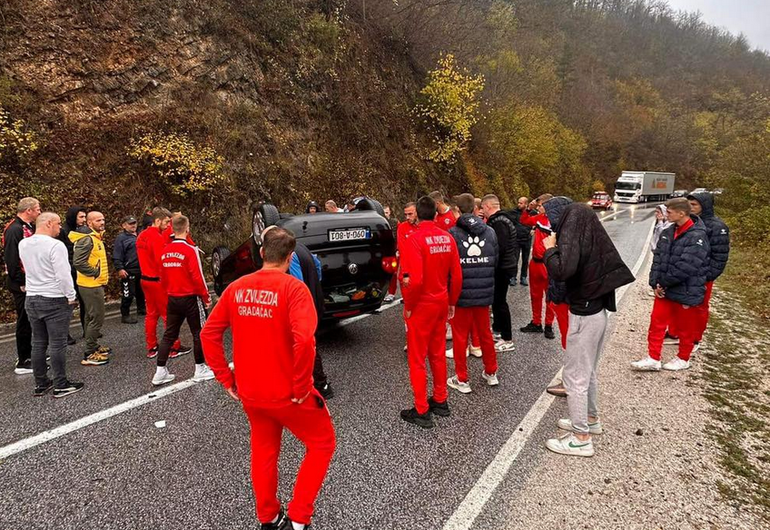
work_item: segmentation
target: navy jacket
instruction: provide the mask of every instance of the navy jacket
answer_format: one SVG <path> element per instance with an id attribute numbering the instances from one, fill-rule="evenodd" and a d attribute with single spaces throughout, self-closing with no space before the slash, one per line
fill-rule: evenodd
<path id="1" fill-rule="evenodd" d="M 520 218 L 523 210 L 516 209 L 508 210 L 504 212 L 509 217 L 516 227 L 517 237 L 517 241 L 520 247 L 523 246 L 530 246 L 532 242 L 532 228 L 521 223 Z"/>
<path id="2" fill-rule="evenodd" d="M 140 268 L 136 245 L 137 235 L 122 231 L 115 239 L 113 251 L 113 261 L 116 271 L 125 270 L 129 273 L 140 273 Z"/>
<path id="3" fill-rule="evenodd" d="M 654 289 L 658 285 L 664 288 L 666 298 L 684 305 L 693 306 L 701 305 L 705 296 L 707 277 L 710 269 L 709 262 L 710 248 L 705 224 L 698 217 L 692 216 L 694 225 L 678 238 L 674 237 L 677 226 L 674 225 L 663 231 L 654 255 L 649 284 Z"/>
<path id="4" fill-rule="evenodd" d="M 479 218 L 471 214 L 463 214 L 457 221 L 456 226 L 448 230 L 457 243 L 463 275 L 462 289 L 457 307 L 468 307 L 491 306 L 494 298 L 495 272 L 499 253 L 497 237 L 494 230 L 488 226 Z"/>
<path id="5" fill-rule="evenodd" d="M 702 210 L 700 218 L 705 225 L 709 240 L 710 248 L 709 272 L 707 278 L 709 282 L 716 280 L 723 273 L 729 258 L 730 242 L 729 229 L 725 222 L 714 213 L 714 196 L 710 193 L 699 193 L 688 196 L 688 200 L 695 200 L 701 204 Z"/>

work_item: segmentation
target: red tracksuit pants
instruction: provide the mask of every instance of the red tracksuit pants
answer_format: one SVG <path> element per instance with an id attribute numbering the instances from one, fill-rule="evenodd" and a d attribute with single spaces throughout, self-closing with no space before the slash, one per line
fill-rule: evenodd
<path id="1" fill-rule="evenodd" d="M 569 330 L 569 303 L 561 303 L 557 304 L 550 302 L 547 303 L 551 306 L 555 314 L 560 333 L 562 346 L 565 351 L 566 349 L 566 343 Z"/>
<path id="2" fill-rule="evenodd" d="M 678 357 L 689 362 L 700 327 L 702 306 L 689 307 L 685 308 L 683 305 L 665 298 L 656 298 L 654 302 L 648 334 L 648 345 L 650 357 L 656 360 L 660 360 L 663 343 L 666 331 L 674 323 L 679 337 L 679 350 Z"/>
<path id="3" fill-rule="evenodd" d="M 468 382 L 466 350 L 468 346 L 468 335 L 474 330 L 478 333 L 482 352 L 482 358 L 485 373 L 490 375 L 496 373 L 498 368 L 494 341 L 492 334 L 489 316 L 489 306 L 481 307 L 457 307 L 454 317 L 451 321 L 453 337 L 453 354 L 456 373 L 460 382 Z"/>
<path id="4" fill-rule="evenodd" d="M 167 316 L 168 296 L 165 290 L 159 281 L 151 281 L 141 280 L 142 289 L 145 294 L 146 305 L 145 328 L 146 346 L 149 351 L 158 346 L 157 331 L 158 321 L 162 318 L 165 327 Z M 180 347 L 180 342 L 178 338 L 173 345 L 171 350 L 178 350 Z"/>
<path id="5" fill-rule="evenodd" d="M 297 476 L 292 500 L 288 505 L 288 516 L 292 521 L 306 525 L 310 523 L 314 510 L 314 505 L 324 480 L 336 446 L 335 430 L 323 399 L 314 391 L 303 403 L 276 408 L 260 408 L 243 405 L 251 427 L 251 473 L 256 502 L 258 520 L 263 524 L 273 521 L 281 510 L 281 503 L 277 497 L 278 479 L 278 465 L 283 429 L 288 429 L 307 449 Z"/>
<path id="6" fill-rule="evenodd" d="M 531 260 L 529 270 L 529 286 L 531 299 L 532 313 L 532 322 L 536 325 L 542 325 L 543 302 L 548 288 L 548 276 L 547 269 L 544 263 L 541 263 Z M 546 303 L 545 312 L 545 325 L 552 326 L 555 316 L 552 304 Z"/>
<path id="7" fill-rule="evenodd" d="M 696 342 L 701 342 L 708 324 L 710 313 L 710 302 L 713 290 L 713 281 L 706 284 L 706 291 L 704 301 L 701 305 L 696 307 L 699 309 L 699 323 L 698 332 L 695 338 Z"/>
<path id="8" fill-rule="evenodd" d="M 447 392 L 446 341 L 446 329 L 448 314 L 448 307 L 446 303 L 419 303 L 413 311 L 410 318 L 406 319 L 407 329 L 407 338 L 408 360 L 411 384 L 414 394 L 415 408 L 420 415 L 428 412 L 427 377 L 426 360 L 429 362 L 433 379 L 433 399 L 438 402 L 445 402 L 448 396 Z M 465 354 L 463 350 L 463 359 Z"/>

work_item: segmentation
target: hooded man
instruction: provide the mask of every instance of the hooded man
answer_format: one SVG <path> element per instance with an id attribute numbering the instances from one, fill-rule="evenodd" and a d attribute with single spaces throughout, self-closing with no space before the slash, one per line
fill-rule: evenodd
<path id="1" fill-rule="evenodd" d="M 85 336 L 85 313 L 83 301 L 77 283 L 77 273 L 74 267 L 73 260 L 74 244 L 69 237 L 70 232 L 77 231 L 87 233 L 86 219 L 87 211 L 85 207 L 81 206 L 73 206 L 68 209 L 65 216 L 65 220 L 57 237 L 66 247 L 71 268 L 71 275 L 75 288 L 79 309 L 79 317 L 83 333 Z M 76 341 L 68 332 L 68 345 L 75 345 Z"/>
<path id="2" fill-rule="evenodd" d="M 548 449 L 559 454 L 588 457 L 595 453 L 590 434 L 602 434 L 598 410 L 598 364 L 605 337 L 609 311 L 616 311 L 615 290 L 634 281 L 634 276 L 625 264 L 602 224 L 590 207 L 584 204 L 568 204 L 566 198 L 550 200 L 544 204 L 545 214 L 552 220 L 553 233 L 543 241 L 545 252 L 543 257 L 549 278 L 565 283 L 570 309 L 563 382 L 567 392 L 569 418 L 559 420 L 558 427 L 571 433 L 567 436 L 551 439 L 546 444 Z"/>
<path id="3" fill-rule="evenodd" d="M 305 212 L 307 214 L 315 214 L 320 212 L 320 208 L 319 204 L 315 201 L 311 201 L 307 204 Z"/>
<path id="4" fill-rule="evenodd" d="M 729 229 L 725 222 L 714 213 L 714 195 L 710 193 L 696 193 L 687 197 L 692 209 L 692 214 L 698 216 L 703 222 L 706 228 L 710 247 L 709 265 L 704 302 L 699 306 L 699 326 L 695 344 L 695 350 L 699 349 L 702 338 L 708 324 L 710 309 L 710 302 L 714 281 L 723 274 L 728 261 L 730 249 L 730 240 Z"/>

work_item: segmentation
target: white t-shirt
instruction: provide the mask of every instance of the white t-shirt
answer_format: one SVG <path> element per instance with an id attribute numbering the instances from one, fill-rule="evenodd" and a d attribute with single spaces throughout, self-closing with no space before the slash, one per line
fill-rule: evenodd
<path id="1" fill-rule="evenodd" d="M 67 250 L 64 244 L 58 240 L 46 235 L 36 234 L 23 240 L 19 244 L 19 255 L 26 274 L 26 295 L 31 296 L 40 296 L 48 298 L 60 298 L 65 297 L 69 301 L 74 301 L 76 297 Z"/>

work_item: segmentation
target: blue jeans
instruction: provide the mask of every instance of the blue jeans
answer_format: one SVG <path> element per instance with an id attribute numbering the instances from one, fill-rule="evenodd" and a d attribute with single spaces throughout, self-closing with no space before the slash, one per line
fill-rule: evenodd
<path id="1" fill-rule="evenodd" d="M 32 329 L 32 354 L 31 358 L 34 377 L 37 386 L 47 386 L 48 381 L 46 355 L 50 356 L 55 388 L 65 387 L 67 383 L 65 368 L 68 332 L 72 314 L 73 308 L 64 297 L 58 298 L 48 298 L 40 296 L 27 296 L 25 305 Z"/>

